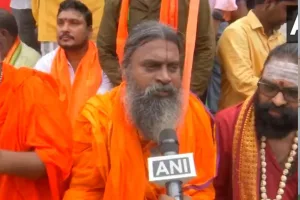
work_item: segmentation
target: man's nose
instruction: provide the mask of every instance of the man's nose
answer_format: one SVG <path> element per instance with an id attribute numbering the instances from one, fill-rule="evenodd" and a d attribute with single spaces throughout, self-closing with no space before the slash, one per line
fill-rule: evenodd
<path id="1" fill-rule="evenodd" d="M 164 66 L 160 69 L 162 70 L 159 70 L 156 77 L 157 81 L 161 82 L 163 84 L 169 84 L 171 82 L 171 78 L 169 74 L 169 72 L 167 68 L 167 67 Z"/>
<path id="2" fill-rule="evenodd" d="M 276 96 L 272 98 L 272 101 L 275 105 L 279 107 L 283 105 L 287 104 L 287 101 L 286 101 L 282 92 L 279 92 Z"/>
<path id="3" fill-rule="evenodd" d="M 69 30 L 69 26 L 68 23 L 64 23 L 61 27 L 61 30 L 65 32 L 67 32 Z"/>

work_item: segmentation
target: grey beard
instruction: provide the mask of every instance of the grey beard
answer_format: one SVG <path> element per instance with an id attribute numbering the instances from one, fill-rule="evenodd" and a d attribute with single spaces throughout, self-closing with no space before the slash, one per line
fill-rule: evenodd
<path id="1" fill-rule="evenodd" d="M 144 91 L 142 91 L 138 88 L 136 83 L 132 80 L 127 80 L 126 93 L 124 98 L 128 116 L 134 124 L 141 132 L 146 139 L 152 140 L 158 142 L 159 135 L 161 131 L 168 128 L 175 129 L 178 122 L 180 118 L 181 110 L 181 90 L 176 89 L 172 86 L 154 85 L 150 86 Z M 172 88 L 173 92 L 171 96 L 165 97 L 158 97 L 153 94 L 163 87 L 171 89 Z"/>

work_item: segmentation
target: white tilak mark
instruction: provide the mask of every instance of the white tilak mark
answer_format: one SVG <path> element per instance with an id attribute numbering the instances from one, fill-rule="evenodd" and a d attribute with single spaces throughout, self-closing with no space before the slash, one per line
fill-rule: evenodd
<path id="1" fill-rule="evenodd" d="M 292 83 L 298 86 L 298 65 L 293 63 L 280 61 L 275 60 L 273 61 L 271 60 L 265 67 L 264 73 L 263 74 L 263 78 L 274 80 L 284 80 L 288 82 Z"/>

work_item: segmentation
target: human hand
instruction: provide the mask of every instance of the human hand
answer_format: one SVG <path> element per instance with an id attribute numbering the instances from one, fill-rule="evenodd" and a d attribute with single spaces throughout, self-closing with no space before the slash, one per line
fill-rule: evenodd
<path id="1" fill-rule="evenodd" d="M 159 200 L 173 200 L 175 199 L 171 197 L 166 195 L 160 195 L 159 198 Z M 183 200 L 192 200 L 192 198 L 187 196 L 185 196 L 184 195 Z"/>

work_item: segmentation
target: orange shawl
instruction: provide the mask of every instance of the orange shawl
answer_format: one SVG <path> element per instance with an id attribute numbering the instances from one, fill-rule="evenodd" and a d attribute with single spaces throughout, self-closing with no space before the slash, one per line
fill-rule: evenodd
<path id="1" fill-rule="evenodd" d="M 98 58 L 98 51 L 95 44 L 91 40 L 89 43 L 88 49 L 85 55 L 81 60 L 79 64 L 75 74 L 75 78 L 72 86 L 71 82 L 68 61 L 66 57 L 65 51 L 61 48 L 58 49 L 57 53 L 52 65 L 51 71 L 51 75 L 57 80 L 60 90 L 60 98 L 65 104 L 68 109 L 68 114 L 70 118 L 72 123 L 74 123 L 76 118 L 82 107 L 89 98 L 96 94 L 99 87 L 102 81 L 102 72 L 100 64 Z"/>
<path id="2" fill-rule="evenodd" d="M 189 7 L 189 11 L 187 27 L 186 36 L 185 59 L 184 63 L 183 80 L 182 82 L 183 86 L 183 96 L 184 100 L 183 101 L 186 107 L 190 90 L 191 74 L 192 70 L 194 53 L 196 37 L 197 30 L 198 16 L 200 4 L 200 0 L 190 0 Z M 120 62 L 122 61 L 124 53 L 124 48 L 126 40 L 128 36 L 128 25 L 129 4 L 129 0 L 122 0 L 120 12 L 120 16 L 119 20 L 117 36 L 117 54 Z M 178 0 L 161 0 L 160 18 L 160 22 L 172 26 L 176 31 L 178 27 Z M 186 108 L 183 109 L 186 110 Z"/>
<path id="3" fill-rule="evenodd" d="M 143 154 L 140 138 L 135 127 L 128 121 L 122 99 L 125 91 L 125 83 L 102 96 L 97 96 L 90 99 L 81 113 L 90 124 L 85 124 L 78 123 L 80 130 L 91 127 L 90 131 L 80 131 L 81 134 L 76 134 L 79 141 L 85 141 L 92 136 L 94 138 L 92 143 L 93 155 L 96 160 L 97 174 L 99 170 L 101 178 L 97 184 L 105 185 L 103 200 L 144 200 L 145 198 L 153 200 L 157 200 L 158 196 L 157 188 L 148 182 L 145 156 Z M 195 163 L 198 176 L 185 185 L 187 195 L 193 196 L 193 199 L 209 200 L 214 198 L 214 192 L 213 188 L 207 188 L 211 180 L 215 177 L 217 168 L 217 159 L 216 142 L 212 130 L 212 126 L 211 119 L 202 103 L 194 96 L 190 93 L 187 111 L 183 125 L 179 127 L 177 131 L 180 144 L 180 153 L 194 152 Z M 77 196 L 84 196 L 85 192 L 79 194 L 78 183 L 85 185 L 85 181 L 90 180 L 85 177 L 81 177 L 77 174 L 74 174 L 74 190 L 72 190 L 72 184 L 67 199 L 71 199 Z M 75 164 L 74 172 L 80 172 L 84 170 L 91 170 L 88 174 L 94 174 L 95 168 L 82 169 L 79 163 L 77 167 Z M 95 194 L 94 198 L 98 197 L 102 194 Z M 201 192 L 196 191 L 201 190 Z"/>
<path id="4" fill-rule="evenodd" d="M 67 185 L 66 181 L 69 176 L 71 170 L 72 164 L 71 150 L 72 140 L 70 132 L 72 131 L 70 124 L 65 121 L 66 117 L 63 111 L 61 103 L 58 98 L 58 89 L 55 82 L 49 75 L 33 70 L 26 68 L 15 69 L 14 67 L 3 63 L 3 81 L 0 85 L 0 149 L 3 149 L 18 152 L 35 151 L 38 155 L 45 165 L 47 172 L 47 177 L 35 181 L 19 177 L 0 174 L 0 200 L 20 199 L 41 200 L 61 200 Z"/>
<path id="5" fill-rule="evenodd" d="M 233 160 L 232 175 L 233 173 L 233 188 L 235 199 L 242 200 L 259 200 L 259 193 L 257 185 L 259 184 L 259 157 L 257 140 L 255 131 L 254 120 L 253 102 L 252 99 L 254 97 L 249 97 L 243 104 L 235 127 L 232 156 Z"/>

